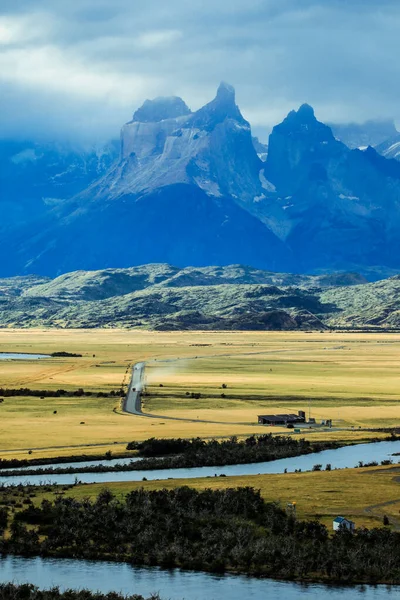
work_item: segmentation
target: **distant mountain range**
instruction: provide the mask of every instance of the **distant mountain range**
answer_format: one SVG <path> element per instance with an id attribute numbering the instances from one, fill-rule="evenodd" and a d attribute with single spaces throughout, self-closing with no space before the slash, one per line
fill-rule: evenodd
<path id="1" fill-rule="evenodd" d="M 306 104 L 291 112 L 272 132 L 267 146 L 252 137 L 250 125 L 243 117 L 235 101 L 235 90 L 222 82 L 214 100 L 193 113 L 182 99 L 176 97 L 147 100 L 122 129 L 120 142 L 113 142 L 100 148 L 78 149 L 6 141 L 0 143 L 0 241 L 3 249 L 0 276 L 32 274 L 51 277 L 80 269 L 126 268 L 146 263 L 171 263 L 180 266 L 228 265 L 236 262 L 274 271 L 320 273 L 355 270 L 374 280 L 400 269 L 400 164 L 397 160 L 397 130 L 390 122 L 331 128 L 317 120 L 311 107 Z M 379 146 L 361 151 L 357 146 L 372 144 Z"/>
<path id="2" fill-rule="evenodd" d="M 87 187 L 96 179 L 104 175 L 114 162 L 119 159 L 120 142 L 111 142 L 98 148 L 75 148 L 71 145 L 52 143 L 17 142 L 6 140 L 0 141 L 0 234 L 33 222 L 47 213 L 55 206 L 71 198 Z"/>
<path id="3" fill-rule="evenodd" d="M 358 124 L 359 123 L 340 124 L 328 123 L 335 137 L 341 141 L 351 149 L 360 148 L 366 148 L 369 146 L 376 147 L 399 135 L 393 120 L 369 120 L 364 123 Z"/>
<path id="4" fill-rule="evenodd" d="M 220 267 L 188 267 L 183 269 L 164 264 L 152 264 L 125 269 L 111 269 L 96 271 L 80 271 L 66 274 L 54 279 L 37 276 L 29 276 L 0 279 L 0 326 L 73 328 L 114 327 L 132 328 L 143 327 L 159 330 L 301 330 L 337 328 L 378 329 L 400 329 L 400 276 L 370 284 L 361 275 L 349 273 L 313 276 L 269 272 L 239 265 Z"/>

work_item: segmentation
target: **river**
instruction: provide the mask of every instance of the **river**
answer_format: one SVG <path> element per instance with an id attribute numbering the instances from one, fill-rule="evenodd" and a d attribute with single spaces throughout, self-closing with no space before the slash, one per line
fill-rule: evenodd
<path id="1" fill-rule="evenodd" d="M 101 466 L 129 465 L 132 462 L 136 462 L 142 459 L 139 457 L 128 457 L 126 458 L 122 458 L 91 460 L 79 461 L 60 463 L 54 463 L 42 465 L 30 465 L 22 467 L 18 467 L 18 470 L 23 470 L 27 472 L 41 468 L 45 469 L 50 468 L 81 468 Z M 1 469 L 0 474 L 1 476 Z M 0 481 L 1 484 L 1 478 Z"/>
<path id="2" fill-rule="evenodd" d="M 50 358 L 50 355 L 38 354 L 16 353 L 8 353 L 0 352 L 0 360 L 38 360 L 48 358 Z"/>
<path id="3" fill-rule="evenodd" d="M 314 465 L 321 464 L 323 469 L 330 463 L 332 469 L 349 468 L 354 467 L 361 461 L 366 462 L 387 460 L 392 458 L 392 454 L 400 452 L 400 441 L 391 441 L 349 446 L 317 453 L 267 462 L 224 466 L 220 467 L 209 467 L 127 471 L 100 473 L 85 473 L 57 475 L 29 475 L 28 471 L 24 475 L 5 477 L 0 477 L 0 485 L 16 485 L 29 483 L 33 485 L 52 484 L 56 483 L 61 485 L 72 484 L 76 478 L 83 483 L 101 483 L 125 481 L 139 481 L 145 478 L 149 480 L 183 479 L 222 476 L 237 476 L 284 473 L 285 469 L 289 472 L 299 469 L 306 471 L 312 470 Z M 68 464 L 52 466 L 68 467 Z M 103 464 L 108 464 L 107 461 L 99 461 Z M 398 460 L 396 456 L 394 462 Z"/>
<path id="4" fill-rule="evenodd" d="M 165 570 L 155 567 L 147 568 L 135 567 L 121 563 L 85 561 L 70 559 L 28 558 L 9 556 L 0 559 L 0 582 L 32 583 L 42 589 L 57 586 L 63 589 L 87 589 L 104 593 L 114 591 L 126 594 L 140 594 L 146 597 L 159 591 L 162 600 L 263 600 L 267 598 L 271 600 L 348 600 L 382 600 L 388 598 L 399 598 L 400 586 L 371 586 L 335 587 L 318 584 L 308 585 L 235 575 L 215 575 L 198 572 L 174 570 Z"/>

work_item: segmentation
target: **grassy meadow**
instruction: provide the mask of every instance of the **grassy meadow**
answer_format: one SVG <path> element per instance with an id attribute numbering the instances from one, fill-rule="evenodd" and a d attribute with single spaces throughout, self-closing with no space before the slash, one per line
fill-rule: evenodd
<path id="1" fill-rule="evenodd" d="M 400 530 L 400 467 L 373 467 L 343 470 L 271 475 L 257 475 L 238 477 L 156 481 L 124 482 L 101 484 L 79 485 L 70 487 L 65 493 L 69 496 L 79 499 L 87 498 L 94 499 L 103 488 L 109 489 L 117 496 L 122 497 L 131 491 L 142 487 L 149 490 L 170 489 L 186 485 L 198 489 L 220 489 L 243 486 L 249 486 L 259 490 L 266 501 L 277 502 L 284 508 L 290 502 L 297 502 L 297 516 L 302 519 L 318 519 L 331 530 L 333 518 L 342 514 L 355 521 L 358 528 L 364 526 L 369 528 L 382 525 L 384 514 L 389 517 L 392 527 Z M 44 496 L 50 499 L 54 493 L 41 490 L 37 492 L 36 502 L 40 502 Z"/>
<path id="2" fill-rule="evenodd" d="M 400 419 L 399 389 L 400 334 L 367 334 L 275 332 L 159 332 L 116 330 L 5 330 L 0 330 L 0 352 L 50 353 L 60 351 L 83 354 L 82 358 L 51 358 L 39 361 L 0 361 L 0 387 L 14 388 L 84 390 L 95 392 L 116 390 L 128 383 L 131 366 L 138 361 L 149 361 L 146 370 L 148 395 L 144 399 L 144 411 L 165 417 L 189 419 L 185 422 L 161 418 L 151 419 L 126 415 L 120 411 L 120 398 L 60 398 L 12 397 L 0 404 L 0 457 L 24 456 L 30 448 L 35 456 L 104 452 L 114 448 L 120 452 L 128 440 L 152 437 L 175 437 L 248 435 L 271 430 L 256 425 L 257 414 L 311 409 L 311 417 L 332 419 L 337 429 L 355 427 L 354 433 L 336 431 L 311 433 L 316 439 L 327 436 L 350 440 L 369 436 L 358 428 L 399 425 Z M 200 394 L 200 398 L 191 398 L 192 394 Z"/>

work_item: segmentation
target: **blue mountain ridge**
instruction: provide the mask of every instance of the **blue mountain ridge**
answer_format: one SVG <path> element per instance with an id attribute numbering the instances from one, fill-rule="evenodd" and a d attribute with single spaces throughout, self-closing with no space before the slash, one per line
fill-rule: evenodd
<path id="1" fill-rule="evenodd" d="M 53 276 L 73 270 L 125 267 L 152 262 L 169 262 L 178 266 L 240 263 L 271 270 L 301 272 L 400 268 L 400 162 L 382 156 L 370 147 L 366 150 L 351 149 L 334 137 L 331 128 L 318 121 L 311 106 L 304 104 L 273 129 L 269 139 L 266 161 L 261 161 L 254 147 L 250 125 L 243 117 L 236 103 L 234 88 L 222 82 L 214 99 L 195 113 L 177 97 L 147 100 L 122 129 L 120 142 L 110 144 L 99 150 L 59 151 L 56 147 L 23 146 L 13 142 L 0 142 L 0 240 L 7 253 L 0 261 L 0 275 L 31 274 Z"/>

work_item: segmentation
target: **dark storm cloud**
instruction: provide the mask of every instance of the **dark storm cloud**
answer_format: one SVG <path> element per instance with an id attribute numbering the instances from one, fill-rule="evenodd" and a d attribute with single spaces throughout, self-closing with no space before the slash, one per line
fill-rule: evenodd
<path id="1" fill-rule="evenodd" d="M 400 68 L 398 64 L 400 8 L 397 0 L 195 0 L 112 0 L 1 0 L 0 11 L 0 125 L 3 135 L 79 136 L 83 138 L 98 138 L 116 136 L 121 125 L 145 98 L 157 95 L 181 95 L 194 109 L 211 98 L 219 81 L 223 79 L 235 84 L 239 103 L 245 116 L 261 131 L 278 121 L 291 109 L 306 101 L 313 104 L 320 119 L 340 121 L 392 116 L 399 119 Z"/>

